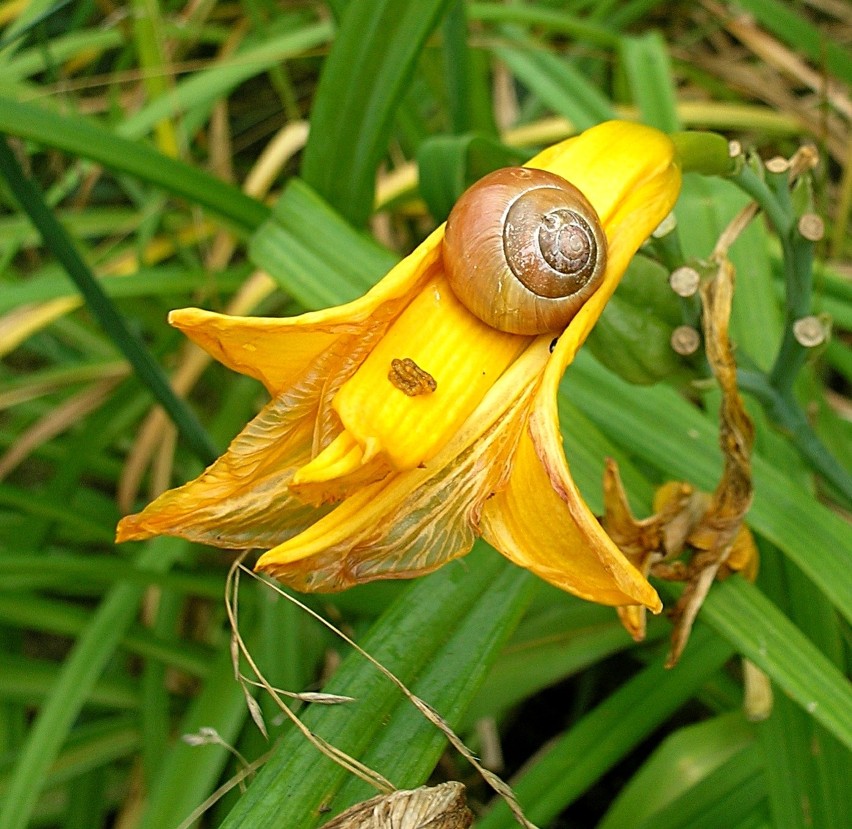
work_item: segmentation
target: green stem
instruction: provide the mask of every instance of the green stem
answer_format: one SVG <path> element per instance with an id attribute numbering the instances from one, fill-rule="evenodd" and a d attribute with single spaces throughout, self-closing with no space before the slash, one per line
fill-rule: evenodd
<path id="1" fill-rule="evenodd" d="M 795 380 L 807 359 L 807 349 L 797 341 L 794 331 L 794 322 L 810 313 L 812 288 L 812 261 L 813 245 L 798 234 L 795 211 L 790 197 L 787 173 L 767 173 L 767 181 L 763 181 L 750 167 L 745 166 L 733 176 L 734 182 L 754 199 L 767 216 L 777 232 L 782 248 L 785 285 L 785 326 L 781 344 L 772 368 L 769 373 L 769 382 L 781 398 L 793 400 L 792 391 Z"/>
<path id="2" fill-rule="evenodd" d="M 852 476 L 834 457 L 824 445 L 809 423 L 805 414 L 791 393 L 782 393 L 772 385 L 768 377 L 758 370 L 740 369 L 737 374 L 739 387 L 757 399 L 774 425 L 785 432 L 789 437 L 791 442 L 800 454 L 823 478 L 837 489 L 846 500 L 848 506 L 852 505 Z"/>
<path id="3" fill-rule="evenodd" d="M 23 210 L 30 218 L 44 242 L 78 287 L 90 310 L 110 337 L 125 355 L 141 382 L 146 385 L 168 414 L 195 454 L 206 464 L 211 463 L 219 453 L 202 426 L 186 403 L 174 393 L 165 374 L 139 339 L 132 333 L 119 313 L 75 248 L 70 238 L 46 204 L 40 191 L 26 176 L 17 161 L 4 135 L 0 134 L 0 171 Z"/>

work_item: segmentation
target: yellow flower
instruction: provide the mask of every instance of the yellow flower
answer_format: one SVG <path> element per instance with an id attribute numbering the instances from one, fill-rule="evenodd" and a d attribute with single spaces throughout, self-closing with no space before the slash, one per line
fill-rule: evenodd
<path id="1" fill-rule="evenodd" d="M 590 331 L 636 250 L 672 208 L 680 187 L 680 171 L 672 141 L 654 129 L 610 121 L 542 152 L 527 164 L 560 175 L 578 188 L 597 211 L 607 238 L 608 256 L 603 284 L 582 307 L 553 346 L 554 335 L 528 336 L 504 333 L 486 325 L 464 307 L 446 283 L 441 258 L 442 226 L 361 298 L 349 304 L 288 319 L 230 317 L 196 309 L 173 311 L 169 321 L 226 366 L 263 381 L 273 399 L 232 443 L 227 452 L 196 480 L 163 494 L 141 513 L 123 518 L 118 529 L 118 541 L 170 534 L 221 547 L 268 549 L 256 567 L 299 589 L 328 591 L 379 578 L 408 577 L 428 572 L 467 552 L 479 534 L 510 560 L 577 596 L 610 605 L 643 605 L 657 612 L 662 607 L 654 589 L 605 534 L 576 489 L 564 455 L 556 408 L 556 391 L 562 375 Z M 428 393 L 406 395 L 402 387 L 426 383 Z"/>

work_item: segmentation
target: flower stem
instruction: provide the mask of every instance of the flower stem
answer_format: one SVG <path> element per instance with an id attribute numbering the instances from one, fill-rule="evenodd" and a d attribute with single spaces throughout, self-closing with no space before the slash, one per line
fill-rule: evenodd
<path id="1" fill-rule="evenodd" d="M 827 449 L 811 426 L 803 410 L 792 396 L 780 392 L 771 384 L 767 375 L 758 370 L 740 369 L 737 374 L 738 384 L 743 391 L 752 395 L 760 402 L 767 415 L 775 425 L 786 433 L 801 456 L 828 482 L 844 497 L 847 506 L 852 506 L 852 476 Z"/>
<path id="2" fill-rule="evenodd" d="M 193 451 L 206 464 L 211 463 L 219 454 L 203 427 L 187 404 L 172 389 L 166 375 L 145 346 L 130 330 L 113 303 L 103 290 L 92 272 L 84 262 L 65 230 L 54 216 L 36 185 L 25 175 L 4 135 L 0 134 L 0 171 L 20 205 L 40 234 L 46 247 L 51 251 L 77 286 L 92 313 L 113 341 L 129 361 L 140 381 L 145 384 L 166 411 Z"/>

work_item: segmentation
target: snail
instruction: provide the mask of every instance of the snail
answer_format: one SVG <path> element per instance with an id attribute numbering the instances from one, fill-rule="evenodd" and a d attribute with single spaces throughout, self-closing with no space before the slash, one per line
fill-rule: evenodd
<path id="1" fill-rule="evenodd" d="M 558 175 L 532 168 L 508 167 L 490 173 L 463 193 L 448 217 L 443 245 L 444 270 L 451 287 L 465 307 L 490 326 L 505 332 L 530 335 L 561 331 L 601 284 L 606 266 L 606 237 L 594 208 L 577 188 Z"/>

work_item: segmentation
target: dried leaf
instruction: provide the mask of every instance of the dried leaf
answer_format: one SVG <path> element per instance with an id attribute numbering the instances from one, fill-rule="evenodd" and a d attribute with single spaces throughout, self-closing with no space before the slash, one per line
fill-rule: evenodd
<path id="1" fill-rule="evenodd" d="M 713 495 L 696 491 L 687 483 L 671 482 L 660 488 L 655 499 L 655 514 L 639 521 L 631 513 L 616 464 L 609 460 L 604 475 L 604 528 L 628 559 L 646 576 L 650 573 L 659 578 L 686 582 L 684 590 L 670 614 L 674 625 L 667 666 L 675 665 L 687 642 L 693 623 L 714 579 L 739 571 L 749 578 L 755 577 L 757 563 L 757 551 L 750 533 L 742 522 L 752 500 L 751 455 L 754 432 L 736 385 L 736 367 L 728 334 L 735 271 L 724 253 L 729 236 L 734 239 L 752 216 L 737 217 L 716 250 L 718 270 L 714 278 L 702 286 L 704 340 L 709 363 L 721 390 L 720 441 L 724 459 L 724 471 Z M 645 636 L 645 610 L 638 606 L 619 608 L 619 616 L 626 629 L 638 641 Z M 675 560 L 686 551 L 690 552 L 687 560 Z"/>
<path id="2" fill-rule="evenodd" d="M 473 823 L 473 815 L 467 805 L 464 786 L 457 782 L 448 782 L 432 787 L 425 786 L 412 790 L 400 790 L 387 795 L 381 795 L 355 805 L 324 825 L 324 829 L 466 829 Z"/>

